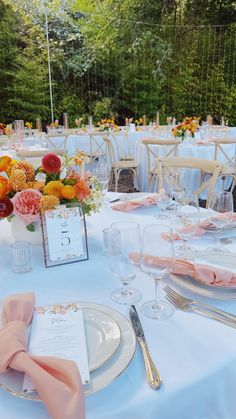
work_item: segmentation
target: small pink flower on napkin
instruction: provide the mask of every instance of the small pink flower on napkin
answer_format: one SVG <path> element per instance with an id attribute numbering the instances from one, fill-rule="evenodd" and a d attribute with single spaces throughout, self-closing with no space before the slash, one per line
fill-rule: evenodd
<path id="1" fill-rule="evenodd" d="M 173 274 L 188 275 L 200 282 L 207 285 L 219 285 L 236 286 L 236 273 L 230 271 L 223 268 L 215 267 L 208 265 L 195 263 L 194 261 L 182 259 L 176 259 L 173 266 L 172 272 Z M 150 257 L 150 265 L 164 266 L 169 266 L 169 258 L 162 258 L 149 255 L 145 255 L 145 261 L 147 264 Z M 128 256 L 134 263 L 138 264 L 140 261 L 140 253 L 132 253 Z"/>
<path id="2" fill-rule="evenodd" d="M 30 324 L 34 310 L 35 298 L 33 293 L 9 296 L 4 302 L 2 316 L 3 327 L 0 331 L 0 373 L 4 373 L 10 368 L 26 373 L 34 384 L 37 391 L 41 399 L 45 404 L 52 419 L 85 419 L 84 404 L 84 394 L 79 372 L 75 363 L 72 361 L 61 359 L 55 357 L 35 356 L 27 353 L 27 326 Z"/>

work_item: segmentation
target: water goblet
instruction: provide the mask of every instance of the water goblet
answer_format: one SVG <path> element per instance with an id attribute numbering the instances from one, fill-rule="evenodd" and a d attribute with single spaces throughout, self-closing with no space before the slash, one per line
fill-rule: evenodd
<path id="1" fill-rule="evenodd" d="M 110 167 L 108 163 L 103 161 L 104 162 L 98 162 L 95 168 L 94 173 L 94 174 L 96 177 L 101 186 L 101 188 L 104 206 L 105 205 L 107 204 L 106 197 L 106 193 L 107 195 L 110 179 Z"/>
<path id="2" fill-rule="evenodd" d="M 185 253 L 194 251 L 196 249 L 188 244 L 188 240 L 195 235 L 199 227 L 200 221 L 200 214 L 198 197 L 192 193 L 181 198 L 181 201 L 175 214 L 175 225 L 176 231 L 183 241 L 183 245 L 177 245 L 176 250 L 181 253 Z"/>
<path id="3" fill-rule="evenodd" d="M 160 282 L 162 278 L 171 272 L 175 261 L 175 255 L 173 237 L 173 230 L 168 226 L 160 222 L 158 223 L 145 226 L 143 232 L 141 254 L 141 260 L 140 262 L 141 270 L 153 278 L 155 283 L 155 296 L 153 300 L 144 303 L 141 309 L 144 315 L 152 319 L 163 320 L 173 314 L 173 307 L 168 302 L 161 299 L 160 294 Z"/>
<path id="4" fill-rule="evenodd" d="M 208 210 L 208 217 L 210 222 L 216 227 L 217 231 L 217 240 L 216 247 L 210 250 L 217 252 L 221 252 L 225 250 L 221 246 L 220 240 L 222 231 L 222 229 L 231 223 L 233 218 L 233 196 L 231 192 L 222 192 L 220 193 L 213 193 L 209 201 Z"/>
<path id="5" fill-rule="evenodd" d="M 114 277 L 118 279 L 122 283 L 123 287 L 115 290 L 111 293 L 111 298 L 116 302 L 120 304 L 133 304 L 137 302 L 141 299 L 141 293 L 137 290 L 129 286 L 130 281 L 136 277 L 137 271 L 137 265 L 131 256 L 134 253 L 140 255 L 141 241 L 139 225 L 134 222 L 123 221 L 125 222 L 117 222 L 112 225 L 108 235 L 108 254 L 109 264 Z"/>

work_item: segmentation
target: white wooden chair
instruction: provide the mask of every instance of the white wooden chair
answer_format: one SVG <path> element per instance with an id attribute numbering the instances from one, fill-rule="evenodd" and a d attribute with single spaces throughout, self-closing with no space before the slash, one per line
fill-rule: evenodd
<path id="1" fill-rule="evenodd" d="M 49 150 L 56 149 L 60 149 L 64 151 L 65 154 L 66 150 L 67 140 L 70 134 L 71 133 L 64 132 L 66 133 L 53 133 L 45 134 L 45 138 L 47 146 L 47 147 Z"/>
<path id="2" fill-rule="evenodd" d="M 230 191 L 233 191 L 235 185 L 236 177 L 236 138 L 232 139 L 228 138 L 224 138 L 220 139 L 215 139 L 214 142 L 215 149 L 214 152 L 214 160 L 222 160 L 223 157 L 225 159 L 220 176 L 222 179 L 222 189 L 224 190 L 225 181 L 227 177 L 231 177 L 232 179 L 231 188 L 230 186 Z M 227 145 L 229 145 L 233 146 L 233 154 L 229 153 L 229 151 L 227 151 Z"/>
<path id="3" fill-rule="evenodd" d="M 114 173 L 115 181 L 115 190 L 117 193 L 119 179 L 120 175 L 123 170 L 130 170 L 133 174 L 137 184 L 137 185 L 139 189 L 139 181 L 137 168 L 138 164 L 137 163 L 134 159 L 132 160 L 117 160 L 115 151 L 114 146 L 112 142 L 108 137 L 104 137 L 103 139 L 106 145 L 108 159 L 111 166 L 112 172 Z"/>
<path id="4" fill-rule="evenodd" d="M 222 164 L 217 161 L 204 159 L 190 158 L 172 157 L 174 158 L 163 157 L 165 158 L 157 158 L 158 178 L 158 189 L 162 188 L 166 169 L 170 172 L 171 170 L 178 169 L 197 169 L 201 172 L 206 172 L 211 175 L 208 179 L 202 179 L 200 185 L 192 192 L 199 197 L 202 192 L 205 191 L 207 192 L 206 205 L 206 209 L 208 206 L 209 200 L 213 192 L 220 175 L 222 168 Z"/>
<path id="5" fill-rule="evenodd" d="M 146 150 L 147 164 L 147 168 L 148 188 L 149 192 L 152 188 L 153 184 L 153 188 L 157 179 L 158 173 L 158 169 L 155 164 L 157 158 L 162 157 L 172 157 L 176 156 L 178 151 L 178 147 L 181 141 L 176 139 L 170 140 L 165 140 L 149 138 L 145 138 L 141 141 L 145 146 Z"/>
<path id="6" fill-rule="evenodd" d="M 97 132 L 99 133 L 94 132 L 89 134 L 90 150 L 88 156 L 90 159 L 90 163 L 93 164 L 94 160 L 98 160 L 102 158 L 102 159 L 107 160 L 107 154 L 108 150 L 107 146 L 106 141 L 109 135 L 109 132 Z"/>

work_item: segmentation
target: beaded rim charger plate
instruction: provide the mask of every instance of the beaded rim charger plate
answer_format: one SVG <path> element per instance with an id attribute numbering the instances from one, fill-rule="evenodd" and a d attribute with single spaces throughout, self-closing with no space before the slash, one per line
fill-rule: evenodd
<path id="1" fill-rule="evenodd" d="M 94 333 L 94 324 L 91 328 L 91 318 L 94 318 L 95 312 L 100 313 L 100 319 L 109 317 L 117 324 L 118 330 L 116 328 L 117 338 L 120 339 L 117 348 L 113 352 L 101 365 L 101 366 L 90 372 L 90 383 L 84 387 L 84 392 L 85 396 L 92 394 L 104 388 L 114 381 L 128 366 L 132 360 L 135 352 L 136 344 L 136 338 L 130 322 L 121 314 L 115 310 L 106 306 L 88 302 L 79 302 L 79 304 L 83 309 L 85 321 L 85 331 L 87 338 L 89 359 L 91 359 L 93 351 L 91 345 L 98 332 L 96 325 Z M 9 370 L 9 372 L 0 375 L 0 387 L 1 387 L 15 396 L 32 401 L 41 401 L 37 393 L 32 393 L 24 394 L 21 392 L 24 374 L 13 370 Z"/>
<path id="2" fill-rule="evenodd" d="M 199 282 L 191 277 L 192 276 L 182 274 L 182 275 L 171 274 L 170 276 L 175 283 L 180 286 L 196 294 L 215 299 L 232 300 L 236 300 L 236 284 L 231 286 L 223 285 L 215 285 L 217 284 L 207 285 Z M 182 255 L 180 259 L 193 260 L 198 263 L 208 264 L 210 268 L 210 266 L 214 266 L 220 268 L 224 268 L 236 273 L 236 255 L 233 253 L 221 253 L 215 252 L 207 253 L 203 251 L 196 252 L 198 251 Z"/>

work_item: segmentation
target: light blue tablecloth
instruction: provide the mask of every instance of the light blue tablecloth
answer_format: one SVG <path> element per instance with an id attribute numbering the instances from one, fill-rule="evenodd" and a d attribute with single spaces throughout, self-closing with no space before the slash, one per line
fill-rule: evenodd
<path id="1" fill-rule="evenodd" d="M 143 299 L 137 306 L 151 354 L 160 371 L 163 383 L 159 391 L 152 390 L 148 385 L 141 353 L 138 346 L 134 359 L 126 370 L 111 384 L 101 391 L 86 398 L 87 419 L 234 419 L 236 415 L 235 389 L 236 385 L 236 334 L 235 329 L 195 314 L 176 311 L 174 316 L 162 322 L 155 321 L 144 317 L 140 312 L 141 303 L 153 297 L 154 288 L 152 280 L 139 270 L 133 284 L 143 293 Z M 114 221 L 131 219 L 143 225 L 155 222 L 154 216 L 158 211 L 156 206 L 147 208 L 141 208 L 130 213 L 121 213 L 108 208 L 99 213 L 87 218 L 88 241 L 90 257 L 88 261 L 46 269 L 44 265 L 42 248 L 36 245 L 33 250 L 33 270 L 26 274 L 16 274 L 11 271 L 11 258 L 9 244 L 13 240 L 8 222 L 4 221 L 0 222 L 0 264 L 1 268 L 0 281 L 1 299 L 12 293 L 35 291 L 37 303 L 42 304 L 75 300 L 89 301 L 107 305 L 119 311 L 128 317 L 128 307 L 116 305 L 110 298 L 111 291 L 118 285 L 109 268 L 106 257 L 102 255 L 102 230 Z M 0 388 L 0 419 L 44 419 L 49 418 L 42 403 L 32 402 L 17 398 Z M 236 314 L 236 301 L 210 300 L 199 295 L 198 299 L 215 305 Z M 193 241 L 196 246 L 203 249 L 213 244 L 215 239 L 206 235 Z M 170 284 L 176 289 L 181 290 L 174 284 L 167 278 L 162 282 Z M 195 297 L 191 292 L 181 289 L 185 296 Z"/>

